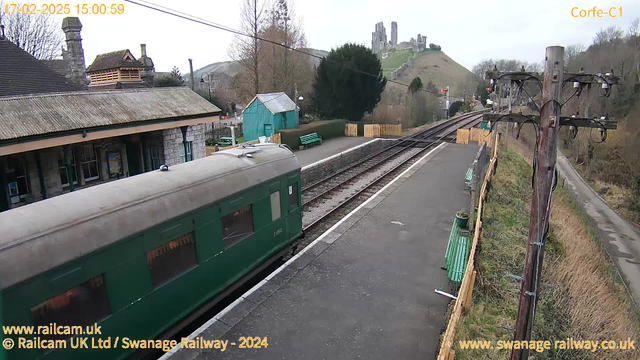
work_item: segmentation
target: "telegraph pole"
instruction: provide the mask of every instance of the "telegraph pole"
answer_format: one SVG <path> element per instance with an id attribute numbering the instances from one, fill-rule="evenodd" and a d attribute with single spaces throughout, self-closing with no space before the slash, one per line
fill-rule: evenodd
<path id="1" fill-rule="evenodd" d="M 555 174 L 557 139 L 557 133 L 559 129 L 564 65 L 564 48 L 559 46 L 551 46 L 546 49 L 545 67 L 543 83 L 542 100 L 538 133 L 539 138 L 538 149 L 538 156 L 536 164 L 530 218 L 530 225 L 521 291 L 520 292 L 517 319 L 515 329 L 514 341 L 530 340 L 539 292 L 539 282 L 542 269 L 545 239 L 549 224 L 549 216 L 553 183 Z M 528 357 L 528 349 L 513 349 L 509 360 L 522 360 Z"/>

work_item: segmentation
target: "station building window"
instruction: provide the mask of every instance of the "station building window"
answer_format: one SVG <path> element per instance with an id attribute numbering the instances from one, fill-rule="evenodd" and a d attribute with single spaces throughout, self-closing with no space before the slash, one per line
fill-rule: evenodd
<path id="1" fill-rule="evenodd" d="M 67 168 L 64 163 L 64 152 L 61 148 L 58 158 L 59 171 L 62 187 L 66 187 L 70 185 L 68 173 Z M 73 183 L 75 184 L 79 183 L 77 182 L 78 176 L 76 164 L 75 154 L 72 150 L 71 164 L 72 170 Z"/>
<path id="2" fill-rule="evenodd" d="M 154 145 L 150 145 L 149 148 L 150 152 L 151 164 L 151 170 L 155 170 L 159 169 L 160 166 L 164 164 L 164 150 L 162 146 Z"/>
<path id="3" fill-rule="evenodd" d="M 52 323 L 63 326 L 80 326 L 84 327 L 98 322 L 111 314 L 106 285 L 104 281 L 104 276 L 101 274 L 38 305 L 31 308 L 31 312 L 34 326 L 48 326 Z"/>
<path id="4" fill-rule="evenodd" d="M 92 145 L 85 145 L 80 147 L 81 164 L 81 168 L 84 176 L 85 181 L 89 181 L 94 180 L 99 178 L 98 162 L 95 150 Z"/>
<path id="5" fill-rule="evenodd" d="M 147 252 L 147 257 L 148 265 L 150 270 L 152 286 L 154 289 L 168 282 L 197 265 L 197 258 L 194 237 L 194 233 L 191 232 L 181 236 L 176 239 Z"/>
<path id="6" fill-rule="evenodd" d="M 298 207 L 298 189 L 297 182 L 290 185 L 289 186 L 289 202 L 290 208 L 288 209 L 292 210 Z"/>
<path id="7" fill-rule="evenodd" d="M 31 191 L 29 181 L 27 164 L 25 160 L 22 156 L 8 156 L 8 166 L 7 179 L 9 194 L 12 203 L 16 203 L 24 200 Z"/>
<path id="8" fill-rule="evenodd" d="M 180 144 L 180 153 L 181 161 L 184 162 L 192 161 L 193 160 L 192 151 L 192 141 L 188 141 L 183 144 Z M 186 157 L 185 154 L 185 148 L 186 150 Z"/>
<path id="9" fill-rule="evenodd" d="M 278 220 L 281 216 L 281 208 L 280 195 L 280 191 L 276 191 L 270 195 L 270 201 L 271 209 L 272 221 Z"/>
<path id="10" fill-rule="evenodd" d="M 254 232 L 252 209 L 252 205 L 247 206 L 232 212 L 226 216 L 222 217 L 221 222 L 223 230 L 223 244 L 225 249 L 230 247 L 250 235 Z"/>

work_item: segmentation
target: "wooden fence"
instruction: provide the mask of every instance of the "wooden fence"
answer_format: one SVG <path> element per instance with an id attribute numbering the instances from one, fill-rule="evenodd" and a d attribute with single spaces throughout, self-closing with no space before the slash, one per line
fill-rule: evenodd
<path id="1" fill-rule="evenodd" d="M 345 125 L 345 136 L 350 137 L 357 137 L 358 132 L 357 125 L 358 124 L 349 124 L 349 123 Z"/>
<path id="2" fill-rule="evenodd" d="M 456 139 L 456 143 L 459 144 L 469 144 L 469 133 L 470 133 L 469 129 L 458 129 L 457 132 Z"/>
<path id="3" fill-rule="evenodd" d="M 471 307 L 473 289 L 476 276 L 475 263 L 475 257 L 477 246 L 482 237 L 482 213 L 488 187 L 494 172 L 497 158 L 497 145 L 493 149 L 493 154 L 488 167 L 478 198 L 478 207 L 474 231 L 474 235 L 471 249 L 465 272 L 452 313 L 442 340 L 440 349 L 437 360 L 453 360 L 455 357 L 455 352 L 452 348 L 457 324 L 460 320 L 463 310 L 467 310 Z"/>
<path id="4" fill-rule="evenodd" d="M 380 137 L 380 125 L 378 124 L 368 124 L 364 125 L 364 137 L 367 138 L 373 138 Z"/>
<path id="5" fill-rule="evenodd" d="M 244 142 L 240 144 L 236 144 L 235 146 L 221 147 L 216 151 L 219 151 L 229 149 L 242 145 L 251 144 L 255 144 L 259 143 L 259 140 L 254 140 L 250 141 Z M 275 133 L 270 137 L 269 142 L 272 143 L 277 144 L 281 144 L 281 134 L 279 133 Z M 216 152 L 215 146 L 206 146 L 206 156 L 210 156 L 212 154 Z"/>
<path id="6" fill-rule="evenodd" d="M 380 132 L 381 136 L 402 136 L 402 125 L 400 124 L 392 125 L 394 124 L 380 124 Z"/>

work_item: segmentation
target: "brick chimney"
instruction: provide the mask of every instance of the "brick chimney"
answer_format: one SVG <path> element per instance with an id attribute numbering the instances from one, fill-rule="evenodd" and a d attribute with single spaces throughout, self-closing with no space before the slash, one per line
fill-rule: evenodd
<path id="1" fill-rule="evenodd" d="M 146 44 L 141 44 L 141 55 L 138 60 L 143 64 L 144 68 L 141 72 L 141 76 L 142 80 L 146 83 L 147 87 L 154 87 L 154 80 L 153 82 L 155 71 L 154 64 L 151 58 L 147 56 L 146 48 Z"/>
<path id="2" fill-rule="evenodd" d="M 67 17 L 63 19 L 62 25 L 62 29 L 65 34 L 66 39 L 67 49 L 63 51 L 63 58 L 68 64 L 67 78 L 78 84 L 87 85 L 87 81 L 85 61 L 82 45 L 81 33 L 82 25 L 78 17 Z"/>

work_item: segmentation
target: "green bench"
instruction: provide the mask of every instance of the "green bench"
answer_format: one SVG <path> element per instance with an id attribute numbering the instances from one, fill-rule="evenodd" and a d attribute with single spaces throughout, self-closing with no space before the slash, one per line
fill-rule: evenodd
<path id="1" fill-rule="evenodd" d="M 465 189 L 467 189 L 471 191 L 471 185 L 473 174 L 473 168 L 471 167 L 469 167 L 467 171 L 464 179 L 465 185 Z"/>
<path id="2" fill-rule="evenodd" d="M 447 272 L 447 277 L 452 284 L 459 285 L 462 281 L 466 268 L 467 263 L 469 256 L 469 244 L 470 232 L 458 227 L 456 221 L 454 220 L 451 231 L 445 254 L 445 266 L 443 267 Z"/>
<path id="3" fill-rule="evenodd" d="M 312 145 L 316 143 L 321 144 L 322 142 L 322 138 L 316 133 L 312 133 L 310 134 L 304 135 L 300 137 L 300 143 L 305 147 Z"/>

